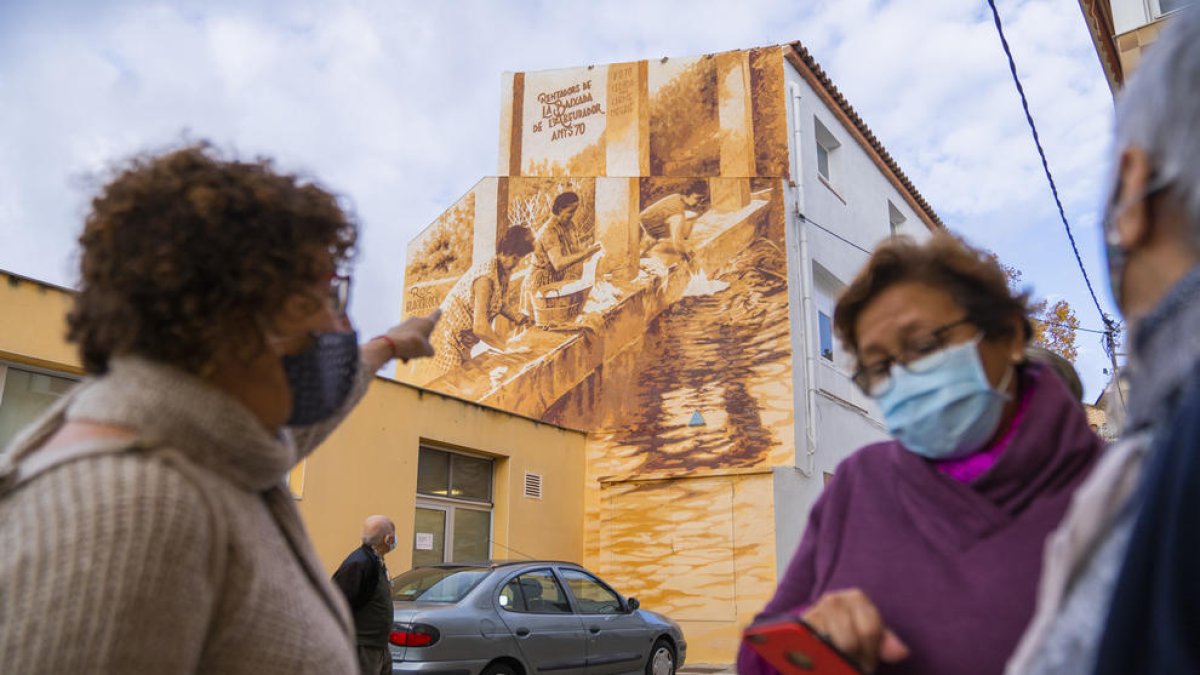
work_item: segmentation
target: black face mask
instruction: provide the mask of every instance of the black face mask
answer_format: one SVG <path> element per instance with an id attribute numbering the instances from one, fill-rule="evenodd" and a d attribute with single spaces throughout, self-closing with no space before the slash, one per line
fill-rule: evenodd
<path id="1" fill-rule="evenodd" d="M 283 357 L 282 362 L 292 396 L 292 411 L 287 426 L 306 426 L 328 419 L 341 408 L 346 401 L 354 384 L 359 366 L 359 349 L 356 331 L 319 333 L 313 334 L 313 345 L 307 350 L 299 354 Z"/>

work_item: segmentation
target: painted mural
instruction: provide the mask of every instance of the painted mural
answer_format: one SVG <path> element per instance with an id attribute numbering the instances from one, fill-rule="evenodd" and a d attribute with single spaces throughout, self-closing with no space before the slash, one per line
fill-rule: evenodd
<path id="1" fill-rule="evenodd" d="M 648 606 L 679 619 L 704 660 L 731 660 L 741 626 L 769 596 L 775 577 L 771 467 L 793 463 L 794 435 L 791 342 L 784 234 L 788 155 L 781 48 L 510 75 L 505 79 L 500 177 L 484 179 L 409 245 L 404 306 L 407 315 L 444 310 L 433 339 L 437 357 L 398 367 L 398 378 L 452 395 L 589 432 L 584 562 Z"/>
<path id="2" fill-rule="evenodd" d="M 574 69 L 508 74 L 505 79 L 501 129 L 500 173 L 514 176 L 574 176 L 787 177 L 788 169 L 782 47 L 771 47 L 688 58 L 668 58 Z"/>

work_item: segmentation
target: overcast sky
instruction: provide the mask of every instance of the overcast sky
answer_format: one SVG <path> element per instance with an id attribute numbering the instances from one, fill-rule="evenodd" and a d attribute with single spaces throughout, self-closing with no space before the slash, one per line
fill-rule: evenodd
<path id="1" fill-rule="evenodd" d="M 75 283 L 75 241 L 95 175 L 116 159 L 190 138 L 206 138 L 244 155 L 270 154 L 286 169 L 310 174 L 351 201 L 363 225 L 351 314 L 365 336 L 382 330 L 399 318 L 406 242 L 482 177 L 496 174 L 501 73 L 670 56 L 685 56 L 799 40 L 805 44 L 949 226 L 1021 270 L 1037 296 L 1071 301 L 1084 327 L 1100 327 L 1052 201 L 985 0 L 923 0 L 799 2 L 792 0 L 305 1 L 267 2 L 210 0 L 193 2 L 0 0 L 0 269 L 69 287 Z M 999 6 L 1027 94 L 1087 267 L 1105 310 L 1112 312 L 1097 227 L 1098 206 L 1106 185 L 1112 100 L 1076 0 L 1000 1 Z M 1107 380 L 1098 336 L 1080 332 L 1079 370 L 1092 399 Z"/>

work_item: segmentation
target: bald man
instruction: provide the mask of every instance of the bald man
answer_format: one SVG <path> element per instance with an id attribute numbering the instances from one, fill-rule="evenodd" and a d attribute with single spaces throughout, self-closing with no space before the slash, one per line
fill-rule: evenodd
<path id="1" fill-rule="evenodd" d="M 393 618 L 390 582 L 383 558 L 396 547 L 395 525 L 388 517 L 373 514 L 364 521 L 362 532 L 362 545 L 349 554 L 333 576 L 334 583 L 341 589 L 351 608 L 355 625 L 357 649 L 361 670 L 364 675 L 391 675 L 392 669 L 388 638 Z"/>

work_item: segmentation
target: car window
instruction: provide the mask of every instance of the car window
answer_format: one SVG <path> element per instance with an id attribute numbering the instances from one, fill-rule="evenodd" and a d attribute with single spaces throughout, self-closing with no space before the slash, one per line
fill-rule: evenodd
<path id="1" fill-rule="evenodd" d="M 621 602 L 619 596 L 602 584 L 599 580 L 584 572 L 577 570 L 559 569 L 577 603 L 582 614 L 615 614 L 621 612 Z"/>
<path id="2" fill-rule="evenodd" d="M 437 602 L 456 603 L 464 597 L 485 577 L 492 572 L 488 569 L 476 567 L 458 568 L 426 567 L 411 570 L 392 579 L 392 600 L 406 602 Z"/>
<path id="3" fill-rule="evenodd" d="M 531 613 L 571 613 L 570 605 L 562 588 L 549 569 L 528 572 L 512 579 L 502 587 L 498 600 L 500 606 L 508 611 Z"/>

